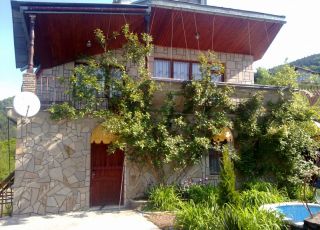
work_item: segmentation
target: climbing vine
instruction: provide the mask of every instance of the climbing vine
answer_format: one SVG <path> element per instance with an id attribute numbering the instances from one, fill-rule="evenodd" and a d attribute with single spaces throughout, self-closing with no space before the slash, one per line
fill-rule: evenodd
<path id="1" fill-rule="evenodd" d="M 300 94 L 292 92 L 290 98 L 282 98 L 276 103 L 263 105 L 261 96 L 257 95 L 253 97 L 249 100 L 239 105 L 236 111 L 235 127 L 238 133 L 236 141 L 240 155 L 240 159 L 237 166 L 241 173 L 248 178 L 267 178 L 276 182 L 281 187 L 286 187 L 289 194 L 292 198 L 296 196 L 294 188 L 299 184 L 303 183 L 304 172 L 307 165 L 314 167 L 317 159 L 316 151 L 319 147 L 319 143 L 313 138 L 319 135 L 319 131 L 314 124 L 313 119 L 318 118 L 318 113 L 306 103 Z"/>
<path id="2" fill-rule="evenodd" d="M 127 42 L 122 48 L 123 55 L 115 55 L 113 51 L 108 49 L 108 39 L 100 29 L 95 31 L 97 40 L 103 49 L 103 54 L 93 58 L 89 58 L 86 65 L 77 66 L 70 80 L 71 84 L 70 90 L 67 92 L 72 98 L 71 102 L 60 105 L 53 105 L 50 109 L 52 119 L 91 117 L 97 117 L 103 119 L 103 125 L 107 131 L 120 137 L 110 147 L 124 149 L 128 160 L 149 166 L 157 183 L 167 183 L 180 176 L 190 167 L 199 162 L 212 146 L 211 140 L 214 134 L 218 133 L 220 129 L 230 124 L 230 120 L 227 115 L 231 110 L 230 89 L 226 87 L 219 87 L 211 82 L 212 69 L 217 75 L 224 69 L 213 53 L 199 55 L 201 67 L 202 80 L 185 82 L 180 92 L 169 92 L 164 90 L 151 78 L 146 65 L 146 61 L 152 51 L 152 38 L 146 34 L 139 35 L 130 31 L 129 26 L 125 25 L 120 33 L 115 33 L 113 39 L 119 36 L 123 36 Z M 164 94 L 166 98 L 160 107 L 154 104 L 155 91 Z M 131 74 L 130 68 L 133 64 L 136 70 L 136 74 Z M 107 98 L 107 105 L 102 108 L 104 102 L 101 94 Z M 179 105 L 177 98 L 183 98 L 183 103 Z M 176 178 L 171 178 L 175 174 Z"/>
<path id="3" fill-rule="evenodd" d="M 153 49 L 151 37 L 147 34 L 137 34 L 130 31 L 129 26 L 125 25 L 121 32 L 107 38 L 102 30 L 95 30 L 97 41 L 101 46 L 103 51 L 101 55 L 86 59 L 86 64 L 75 67 L 74 74 L 68 81 L 70 88 L 66 93 L 70 95 L 71 101 L 60 105 L 53 105 L 49 110 L 53 119 L 75 119 L 85 117 L 100 118 L 106 130 L 118 136 L 117 140 L 113 142 L 111 148 L 120 148 L 124 150 L 128 160 L 147 166 L 152 172 L 157 183 L 165 184 L 174 181 L 192 166 L 200 161 L 212 146 L 212 137 L 224 127 L 233 125 L 236 134 L 235 145 L 239 156 L 235 166 L 242 175 L 247 178 L 267 178 L 276 181 L 280 187 L 291 187 L 302 181 L 301 165 L 314 165 L 318 144 L 313 137 L 319 136 L 319 132 L 315 127 L 312 121 L 320 114 L 304 103 L 300 96 L 293 92 L 285 95 L 280 93 L 280 100 L 276 103 L 263 104 L 261 95 L 257 95 L 233 108 L 230 97 L 232 92 L 230 88 L 216 85 L 211 80 L 213 69 L 215 74 L 219 71 L 223 71 L 223 67 L 213 53 L 201 54 L 199 57 L 201 76 L 200 80 L 184 82 L 181 90 L 172 92 L 164 89 L 151 78 L 146 63 Z M 108 47 L 109 39 L 117 39 L 121 35 L 127 42 L 122 48 L 122 55 L 117 54 Z M 156 106 L 154 98 L 160 93 L 166 99 Z M 135 72 L 131 72 L 133 65 Z"/>

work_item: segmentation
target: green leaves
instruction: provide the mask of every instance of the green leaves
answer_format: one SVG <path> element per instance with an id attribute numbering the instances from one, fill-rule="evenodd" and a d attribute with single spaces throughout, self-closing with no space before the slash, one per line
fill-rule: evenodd
<path id="1" fill-rule="evenodd" d="M 274 73 L 271 73 L 267 71 L 268 70 L 262 68 L 258 68 L 256 75 L 257 83 L 260 84 L 265 85 L 284 86 L 288 87 L 297 88 L 298 86 L 298 80 L 297 82 L 298 75 L 295 71 L 294 67 L 292 67 L 288 64 L 284 64 L 276 69 Z"/>
<path id="2" fill-rule="evenodd" d="M 249 178 L 256 177 L 261 177 L 274 178 L 278 185 L 288 187 L 288 190 L 292 191 L 291 187 L 303 182 L 303 174 L 301 170 L 306 162 L 309 161 L 315 164 L 316 154 L 316 150 L 319 144 L 312 138 L 318 135 L 319 131 L 315 126 L 312 119 L 317 116 L 316 110 L 307 104 L 300 94 L 293 93 L 285 98 L 280 98 L 279 102 L 263 106 L 262 101 L 260 96 L 255 96 L 240 105 L 236 110 L 235 127 L 238 134 L 236 141 L 239 147 L 240 159 L 236 164 L 238 169 Z M 290 192 L 290 195 L 295 194 Z"/>
<path id="3" fill-rule="evenodd" d="M 220 181 L 218 185 L 218 192 L 219 190 L 218 201 L 219 205 L 222 206 L 226 204 L 236 204 L 238 203 L 239 195 L 235 188 L 235 185 L 236 181 L 233 163 L 231 160 L 227 146 L 225 146 L 222 152 L 222 168 L 220 174 Z"/>

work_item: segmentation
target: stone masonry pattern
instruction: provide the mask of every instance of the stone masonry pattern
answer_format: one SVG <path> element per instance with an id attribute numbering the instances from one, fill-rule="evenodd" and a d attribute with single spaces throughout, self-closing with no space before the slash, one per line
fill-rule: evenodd
<path id="1" fill-rule="evenodd" d="M 76 210 L 85 209 L 89 207 L 90 169 L 90 139 L 91 131 L 97 123 L 93 120 L 86 120 L 70 122 L 64 121 L 58 123 L 50 120 L 47 112 L 40 112 L 37 116 L 30 119 L 30 121 L 18 120 L 16 160 L 16 166 L 14 186 L 13 215 L 19 215 L 57 213 Z"/>
<path id="2" fill-rule="evenodd" d="M 89 209 L 90 203 L 90 139 L 91 133 L 98 123 L 92 119 L 84 119 L 72 121 L 65 120 L 57 122 L 50 119 L 48 112 L 42 111 L 34 117 L 27 120 L 18 118 L 17 133 L 16 166 L 14 188 L 13 215 L 40 215 L 85 209 Z M 68 87 L 60 82 L 58 77 L 68 78 L 71 74 L 75 64 L 73 62 L 43 70 L 37 75 L 24 75 L 23 91 L 36 92 L 42 102 L 53 103 L 68 100 L 65 93 Z M 238 84 L 253 84 L 253 72 L 252 67 L 253 57 L 248 55 L 217 53 L 217 57 L 226 65 L 225 81 Z M 129 199 L 143 196 L 145 191 L 153 182 L 153 178 L 149 170 L 125 161 L 124 199 L 126 205 Z M 153 73 L 153 64 L 154 58 L 170 58 L 178 60 L 197 61 L 200 52 L 196 50 L 174 49 L 156 46 L 149 60 L 150 73 Z M 200 166 L 188 173 L 188 177 L 204 177 Z M 133 75 L 137 74 L 136 68 L 132 64 L 129 68 L 129 73 Z M 121 55 L 121 50 L 116 50 L 115 55 Z"/>
<path id="3" fill-rule="evenodd" d="M 36 83 L 31 81 L 32 79 L 28 75 L 24 76 L 24 79 L 26 91 L 36 91 L 36 93 L 44 104 L 41 104 L 45 107 L 52 103 L 59 103 L 65 101 L 69 101 L 70 99 L 66 92 L 68 89 L 68 79 L 71 75 L 75 65 L 75 62 L 71 62 L 48 69 L 45 69 L 40 72 L 37 77 Z M 254 72 L 252 67 L 253 57 L 248 55 L 225 53 L 216 53 L 217 57 L 225 66 L 225 82 L 237 84 L 254 84 Z M 200 51 L 196 50 L 172 48 L 157 46 L 155 46 L 148 63 L 150 73 L 153 73 L 153 66 L 154 58 L 161 58 L 177 60 L 193 61 L 197 62 Z M 129 74 L 134 76 L 137 75 L 137 70 L 133 64 L 127 67 Z M 123 52 L 119 49 L 114 51 L 115 55 L 121 57 Z M 64 78 L 65 82 L 63 83 L 59 80 L 60 76 Z M 31 87 L 37 87 L 35 89 Z"/>

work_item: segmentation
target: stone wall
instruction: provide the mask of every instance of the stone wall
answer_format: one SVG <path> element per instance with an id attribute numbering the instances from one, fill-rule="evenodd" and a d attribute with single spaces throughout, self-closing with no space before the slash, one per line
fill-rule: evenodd
<path id="1" fill-rule="evenodd" d="M 24 73 L 23 75 L 21 91 L 25 91 L 35 93 L 36 91 L 36 75 L 32 73 Z"/>
<path id="2" fill-rule="evenodd" d="M 238 54 L 228 53 L 221 53 L 217 52 L 216 54 L 218 59 L 225 65 L 225 82 L 231 83 L 242 84 L 254 84 L 254 71 L 252 67 L 253 61 L 253 56 L 249 55 Z M 167 47 L 155 46 L 154 51 L 150 59 L 149 58 L 150 63 L 149 64 L 150 72 L 153 73 L 153 62 L 154 58 L 161 58 L 177 60 L 194 61 L 198 61 L 198 57 L 201 52 L 197 50 L 172 48 Z"/>
<path id="3" fill-rule="evenodd" d="M 97 126 L 98 122 L 92 119 L 81 119 L 73 121 L 69 121 L 63 120 L 58 122 L 50 120 L 48 112 L 41 112 L 35 116 L 29 119 L 18 119 L 17 130 L 17 142 L 15 172 L 13 208 L 13 215 L 41 215 L 88 209 L 90 206 L 90 157 L 91 148 L 90 139 L 93 129 Z M 144 196 L 146 189 L 153 185 L 155 181 L 150 169 L 146 166 L 142 167 L 125 159 L 124 198 L 124 205 L 128 205 L 129 200 L 135 198 Z M 183 181 L 187 178 L 203 178 L 205 168 L 200 164 L 192 168 L 178 179 L 177 175 L 172 174 L 171 182 Z"/>
<path id="4" fill-rule="evenodd" d="M 34 117 L 27 120 L 23 119 L 18 119 L 17 130 L 16 166 L 14 186 L 13 215 L 19 215 L 40 214 L 57 213 L 82 209 L 87 209 L 89 205 L 90 171 L 90 139 L 91 131 L 97 123 L 93 120 L 78 120 L 71 122 L 67 121 L 55 122 L 50 119 L 47 112 L 41 112 Z"/>
<path id="5" fill-rule="evenodd" d="M 36 85 L 36 93 L 41 100 L 43 108 L 51 104 L 65 101 L 69 101 L 69 95 L 67 95 L 65 91 L 69 89 L 69 83 L 68 79 L 72 74 L 74 67 L 74 62 L 70 62 L 63 65 L 61 65 L 51 68 L 47 69 L 43 69 L 37 76 Z M 62 78 L 66 81 L 62 82 L 59 78 Z"/>
<path id="6" fill-rule="evenodd" d="M 71 77 L 75 64 L 74 62 L 63 64 L 49 69 L 43 69 L 37 74 L 36 87 L 36 93 L 41 100 L 43 107 L 45 108 L 52 103 L 57 103 L 70 100 L 69 96 L 65 93 L 69 86 L 68 77 Z M 249 55 L 222 53 L 216 53 L 217 57 L 225 66 L 225 82 L 237 84 L 254 84 L 254 72 L 252 68 L 253 57 Z M 200 52 L 198 50 L 182 49 L 155 46 L 148 63 L 150 73 L 153 74 L 153 66 L 154 58 L 161 58 L 191 61 L 198 61 L 198 56 Z M 129 75 L 133 76 L 137 75 L 137 70 L 134 64 L 129 64 L 128 69 Z M 25 85 L 26 87 L 36 83 L 31 82 L 31 78 L 27 76 L 24 78 L 26 82 Z M 115 56 L 122 57 L 122 49 L 114 50 Z M 59 79 L 61 77 L 65 79 L 64 84 Z"/>

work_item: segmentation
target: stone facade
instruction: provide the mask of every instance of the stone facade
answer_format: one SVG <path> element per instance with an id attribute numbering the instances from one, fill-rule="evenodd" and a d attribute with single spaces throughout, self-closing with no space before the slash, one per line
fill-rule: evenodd
<path id="1" fill-rule="evenodd" d="M 217 57 L 225 66 L 225 82 L 229 83 L 240 84 L 254 84 L 254 72 L 252 67 L 253 61 L 253 56 L 240 54 L 226 53 L 220 53 L 215 53 Z M 200 51 L 196 50 L 186 49 L 182 49 L 165 47 L 155 46 L 154 52 L 149 60 L 149 64 L 150 72 L 153 73 L 153 62 L 154 58 L 162 58 L 175 60 L 192 61 L 197 62 L 199 57 Z"/>
<path id="2" fill-rule="evenodd" d="M 36 75 L 32 73 L 27 73 L 23 74 L 22 84 L 22 88 L 21 91 L 33 92 L 34 94 L 36 91 Z"/>
<path id="3" fill-rule="evenodd" d="M 65 101 L 69 101 L 69 95 L 65 93 L 69 88 L 69 83 L 68 79 L 72 74 L 74 67 L 74 62 L 70 62 L 63 65 L 57 66 L 49 69 L 45 69 L 40 72 L 37 77 L 36 82 L 36 93 L 41 100 L 43 107 L 46 107 L 53 103 L 57 103 Z M 66 81 L 63 82 L 58 78 L 62 78 Z"/>
<path id="4" fill-rule="evenodd" d="M 41 215 L 88 209 L 90 206 L 91 145 L 90 140 L 91 134 L 95 127 L 100 123 L 92 119 L 81 119 L 73 121 L 67 121 L 65 120 L 57 122 L 50 119 L 49 113 L 43 111 L 31 119 L 18 119 L 16 159 L 16 165 L 14 186 L 13 215 Z M 129 161 L 125 160 L 124 165 L 124 205 L 128 205 L 129 200 L 135 198 L 144 196 L 147 188 L 154 184 L 154 177 L 148 167 L 142 167 Z M 204 178 L 206 168 L 202 165 L 198 165 L 189 170 L 186 174 L 179 178 L 180 181 L 190 177 L 195 178 Z M 170 180 L 175 183 L 178 176 L 173 174 Z"/>
<path id="5" fill-rule="evenodd" d="M 36 116 L 29 119 L 19 119 L 17 126 L 17 141 L 14 189 L 13 212 L 14 215 L 19 215 L 56 213 L 75 210 L 84 209 L 89 208 L 90 167 L 90 137 L 91 131 L 97 123 L 93 120 L 78 120 L 71 122 L 67 121 L 55 122 L 50 119 L 47 112 L 41 112 Z"/>
<path id="6" fill-rule="evenodd" d="M 18 118 L 16 162 L 16 170 L 14 188 L 13 215 L 39 215 L 86 209 L 90 207 L 90 164 L 91 148 L 90 139 L 92 131 L 100 123 L 92 119 L 82 119 L 71 121 L 64 120 L 57 122 L 50 119 L 48 112 L 43 111 L 28 120 Z M 69 99 L 65 92 L 68 88 L 67 84 L 62 83 L 57 77 L 63 77 L 67 80 L 75 66 L 74 61 L 67 64 L 44 70 L 37 74 L 37 78 L 27 75 L 24 79 L 24 89 L 35 92 L 39 97 L 44 107 L 56 102 L 68 101 Z M 275 91 L 267 89 L 246 88 L 245 84 L 253 84 L 252 56 L 235 54 L 216 53 L 218 57 L 225 66 L 225 79 L 227 83 L 236 83 L 236 88 L 234 97 L 235 101 L 241 98 L 248 98 L 258 90 L 263 91 L 266 99 L 276 100 Z M 136 165 L 126 160 L 124 164 L 125 171 L 124 178 L 124 204 L 127 205 L 130 199 L 143 196 L 147 188 L 155 182 L 150 169 Z M 175 60 L 197 61 L 199 53 L 197 50 L 173 49 L 162 47 L 155 47 L 154 51 L 148 62 L 151 74 L 153 70 L 153 64 L 154 58 L 171 58 Z M 183 181 L 189 178 L 200 179 L 206 177 L 215 182 L 219 177 L 208 175 L 208 159 L 204 159 L 200 164 L 192 168 L 185 174 L 179 177 L 172 173 L 171 182 Z M 167 79 L 163 85 L 164 91 L 178 91 L 181 87 L 180 82 Z M 160 106 L 164 100 L 165 94 L 160 92 L 154 97 L 154 106 Z M 129 65 L 129 74 L 136 75 L 137 71 L 134 65 Z M 176 98 L 178 107 L 183 104 L 183 98 Z M 116 50 L 114 55 L 121 56 L 121 50 Z M 239 88 L 239 84 L 245 87 Z"/>
<path id="7" fill-rule="evenodd" d="M 69 83 L 67 78 L 71 75 L 75 65 L 75 62 L 66 63 L 66 64 L 43 70 L 37 74 L 36 83 L 34 82 L 36 88 L 31 92 L 36 92 L 42 102 L 43 107 L 46 107 L 51 104 L 70 100 L 69 96 L 65 93 L 68 89 Z M 253 57 L 249 55 L 222 53 L 216 53 L 217 57 L 225 66 L 225 82 L 233 84 L 254 84 L 254 72 L 252 68 Z M 172 48 L 156 46 L 155 45 L 154 50 L 149 59 L 148 67 L 151 74 L 153 73 L 153 63 L 155 58 L 162 58 L 197 62 L 200 51 L 196 50 Z M 138 71 L 132 63 L 128 68 L 129 75 L 136 76 Z M 116 56 L 121 57 L 123 51 L 119 49 L 114 51 Z M 30 82 L 31 78 L 24 78 L 26 82 Z M 66 81 L 61 82 L 60 77 Z M 176 81 L 178 80 L 167 79 L 172 81 Z"/>

